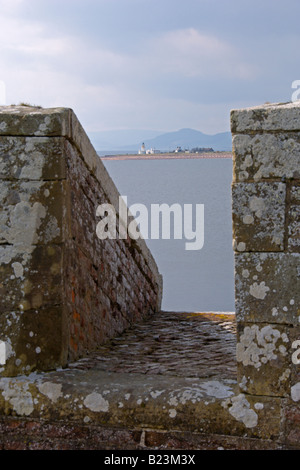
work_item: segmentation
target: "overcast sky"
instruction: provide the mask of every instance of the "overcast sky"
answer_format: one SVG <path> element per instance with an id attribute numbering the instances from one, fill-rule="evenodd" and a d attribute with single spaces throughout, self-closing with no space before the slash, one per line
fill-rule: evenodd
<path id="1" fill-rule="evenodd" d="M 171 131 L 189 127 L 211 134 L 229 130 L 229 110 L 269 102 L 291 101 L 292 82 L 300 78 L 299 58 L 300 46 L 300 0 L 69 0 L 0 0 L 0 80 L 6 85 L 6 105 L 27 102 L 45 107 L 65 106 L 72 107 L 87 131 L 99 131 L 113 129 L 152 129 L 160 131 Z"/>

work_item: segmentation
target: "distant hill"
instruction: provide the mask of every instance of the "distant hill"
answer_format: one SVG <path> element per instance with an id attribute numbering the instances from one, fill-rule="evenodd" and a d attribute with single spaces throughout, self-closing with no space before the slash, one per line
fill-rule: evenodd
<path id="1" fill-rule="evenodd" d="M 143 142 L 147 150 L 151 148 L 162 151 L 172 151 L 179 147 L 190 150 L 196 147 L 212 148 L 216 151 L 232 151 L 232 137 L 230 132 L 225 132 L 212 135 L 205 134 L 197 130 L 186 128 L 177 131 L 165 133 L 159 133 L 158 131 L 140 130 L 136 131 L 130 130 L 99 132 L 90 132 L 89 136 L 96 150 L 99 151 L 105 150 L 110 151 L 133 151 L 138 152 Z"/>
<path id="2" fill-rule="evenodd" d="M 232 147 L 232 137 L 230 132 L 219 133 L 214 135 L 208 135 L 196 130 L 190 129 L 182 129 L 175 132 L 171 132 L 163 134 L 151 139 L 145 139 L 144 142 L 146 148 L 152 148 L 163 151 L 172 151 L 179 147 L 190 150 L 195 147 L 206 147 L 204 148 L 212 147 L 216 151 L 231 151 Z"/>
<path id="3" fill-rule="evenodd" d="M 139 142 L 145 139 L 150 139 L 158 136 L 163 133 L 155 130 L 133 130 L 116 130 L 93 132 L 88 132 L 88 135 L 93 145 L 97 151 L 106 150 L 118 150 L 129 147 L 133 150 L 139 148 Z"/>

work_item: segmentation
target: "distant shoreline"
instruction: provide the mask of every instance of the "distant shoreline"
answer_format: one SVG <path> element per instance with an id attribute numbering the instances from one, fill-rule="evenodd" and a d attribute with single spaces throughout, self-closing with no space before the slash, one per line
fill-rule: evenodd
<path id="1" fill-rule="evenodd" d="M 151 160 L 174 159 L 203 159 L 224 158 L 228 158 L 232 159 L 232 152 L 204 152 L 202 153 L 170 153 L 139 155 L 141 154 L 133 154 L 105 155 L 99 156 L 103 160 Z"/>

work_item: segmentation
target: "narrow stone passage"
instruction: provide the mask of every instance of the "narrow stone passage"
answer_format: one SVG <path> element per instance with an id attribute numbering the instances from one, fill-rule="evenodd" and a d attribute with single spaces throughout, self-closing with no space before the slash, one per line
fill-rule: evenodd
<path id="1" fill-rule="evenodd" d="M 137 373 L 150 375 L 155 374 L 170 376 L 208 378 L 216 377 L 236 380 L 236 333 L 235 314 L 209 313 L 159 312 L 147 320 L 137 324 L 118 337 L 111 340 L 87 357 L 68 365 L 73 369 L 94 369 L 109 372 Z"/>

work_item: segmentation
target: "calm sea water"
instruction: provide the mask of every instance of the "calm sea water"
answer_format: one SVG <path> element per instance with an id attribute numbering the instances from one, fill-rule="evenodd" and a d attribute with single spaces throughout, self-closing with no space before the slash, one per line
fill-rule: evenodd
<path id="1" fill-rule="evenodd" d="M 156 261 L 164 282 L 162 309 L 168 311 L 213 311 L 234 312 L 234 266 L 232 244 L 231 202 L 232 159 L 218 159 L 176 160 L 122 160 L 103 160 L 104 164 L 122 196 L 127 196 L 129 206 L 136 203 L 144 204 L 150 212 L 150 205 L 165 203 L 171 205 L 175 203 L 184 204 L 204 204 L 204 247 L 197 251 L 186 251 L 185 246 L 186 240 L 162 240 L 145 240 Z"/>

